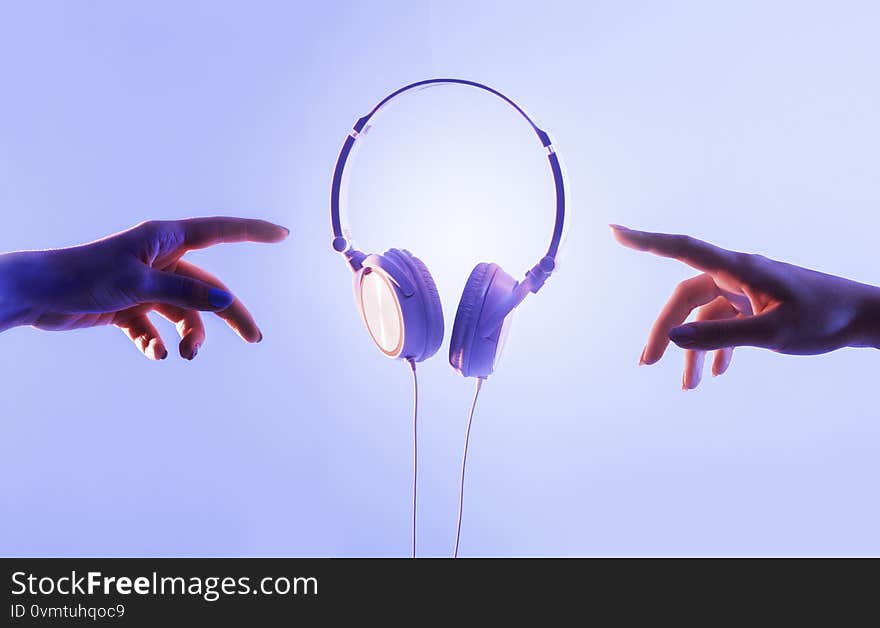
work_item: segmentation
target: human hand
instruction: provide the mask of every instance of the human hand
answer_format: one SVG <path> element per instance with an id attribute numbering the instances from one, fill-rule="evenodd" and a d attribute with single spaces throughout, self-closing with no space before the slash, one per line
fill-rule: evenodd
<path id="1" fill-rule="evenodd" d="M 0 255 L 0 331 L 16 325 L 28 325 L 47 330 L 66 330 L 110 324 L 120 328 L 149 359 L 164 360 L 168 353 L 163 341 L 148 315 L 152 310 L 175 324 L 180 336 L 179 353 L 184 358 L 192 361 L 205 339 L 205 327 L 199 311 L 216 312 L 245 342 L 260 342 L 262 334 L 247 309 L 220 280 L 181 258 L 189 251 L 209 247 L 219 243 L 252 242 L 272 243 L 284 240 L 290 234 L 287 229 L 262 220 L 216 217 L 171 221 L 148 221 L 121 233 L 87 244 L 70 248 L 40 251 L 26 251 Z"/>
<path id="2" fill-rule="evenodd" d="M 735 346 L 756 346 L 787 354 L 810 355 L 825 353 L 844 347 L 880 347 L 880 288 L 769 259 L 763 256 L 729 251 L 687 236 L 644 232 L 611 224 L 613 234 L 618 242 L 630 248 L 676 259 L 703 273 L 680 283 L 654 323 L 639 364 L 654 364 L 662 358 L 670 340 L 686 350 L 682 389 L 694 389 L 700 384 L 707 350 L 714 350 L 713 375 L 720 375 L 727 371 Z M 696 308 L 696 322 L 682 324 Z"/>

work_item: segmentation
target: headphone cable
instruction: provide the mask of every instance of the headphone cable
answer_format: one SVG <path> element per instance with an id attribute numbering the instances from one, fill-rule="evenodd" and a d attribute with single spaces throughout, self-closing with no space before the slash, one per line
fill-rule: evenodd
<path id="1" fill-rule="evenodd" d="M 453 558 L 458 558 L 462 519 L 465 481 L 466 465 L 471 427 L 475 409 L 484 378 L 477 377 L 476 384 L 473 400 L 470 408 L 467 425 L 466 436 L 462 461 L 459 497 L 459 508 L 457 528 Z"/>
<path id="2" fill-rule="evenodd" d="M 418 382 L 416 372 L 416 364 L 413 359 L 409 359 L 408 362 L 411 368 L 413 376 L 414 395 L 413 418 L 413 474 L 412 497 L 412 521 L 411 538 L 412 546 L 411 557 L 416 558 L 416 524 L 417 502 L 418 451 L 418 434 L 417 430 L 418 414 Z"/>

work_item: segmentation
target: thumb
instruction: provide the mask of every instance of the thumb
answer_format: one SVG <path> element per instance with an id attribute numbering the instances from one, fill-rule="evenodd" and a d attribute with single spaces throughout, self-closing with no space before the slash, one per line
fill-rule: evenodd
<path id="1" fill-rule="evenodd" d="M 691 323 L 673 328 L 669 333 L 669 339 L 681 348 L 709 351 L 717 349 L 740 346 L 750 346 L 772 348 L 777 335 L 778 321 L 772 313 L 757 316 Z"/>
<path id="2" fill-rule="evenodd" d="M 231 305 L 235 299 L 234 295 L 229 292 L 197 279 L 169 272 L 149 270 L 139 296 L 143 302 L 157 302 L 176 306 L 191 310 L 218 311 L 225 309 Z"/>

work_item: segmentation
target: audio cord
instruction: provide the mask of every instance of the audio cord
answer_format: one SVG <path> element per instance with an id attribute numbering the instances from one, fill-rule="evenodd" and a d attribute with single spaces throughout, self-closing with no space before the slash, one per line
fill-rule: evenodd
<path id="1" fill-rule="evenodd" d="M 413 473 L 412 496 L 412 519 L 411 540 L 412 546 L 411 557 L 416 558 L 416 530 L 417 508 L 417 488 L 418 466 L 418 381 L 416 371 L 416 364 L 413 359 L 409 359 L 408 362 L 411 368 L 413 377 L 414 396 L 413 417 Z"/>
<path id="2" fill-rule="evenodd" d="M 413 376 L 414 403 L 413 408 L 413 472 L 412 497 L 411 546 L 411 557 L 416 558 L 417 503 L 418 453 L 418 381 L 415 360 L 408 360 Z M 457 558 L 459 549 L 463 511 L 464 494 L 467 459 L 471 429 L 476 406 L 484 378 L 477 378 L 475 390 L 468 417 L 464 450 L 462 460 L 460 485 L 459 490 L 459 505 L 457 526 L 453 558 Z"/>
<path id="3" fill-rule="evenodd" d="M 474 413 L 484 378 L 477 378 L 473 400 L 469 412 L 461 471 L 461 476 L 459 496 L 459 507 L 457 528 L 456 535 L 453 558 L 458 558 L 462 519 L 465 482 L 466 466 L 469 441 Z"/>

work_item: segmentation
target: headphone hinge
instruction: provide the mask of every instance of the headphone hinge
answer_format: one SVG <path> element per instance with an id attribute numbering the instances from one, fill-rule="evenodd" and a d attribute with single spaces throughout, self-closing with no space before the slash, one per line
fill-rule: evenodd
<path id="1" fill-rule="evenodd" d="M 343 254 L 354 272 L 357 272 L 361 270 L 363 266 L 363 261 L 367 256 L 358 250 L 350 246 Z"/>
<path id="2" fill-rule="evenodd" d="M 526 272 L 526 278 L 524 281 L 529 284 L 529 289 L 532 293 L 536 293 L 540 290 L 555 268 L 555 260 L 551 257 L 545 256 L 534 266 L 530 270 Z"/>

